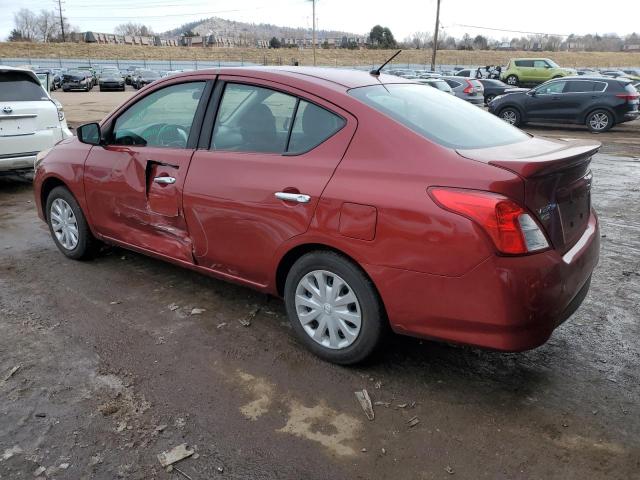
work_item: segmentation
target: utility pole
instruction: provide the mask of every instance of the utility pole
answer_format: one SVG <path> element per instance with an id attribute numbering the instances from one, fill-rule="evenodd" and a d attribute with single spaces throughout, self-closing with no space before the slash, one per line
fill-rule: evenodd
<path id="1" fill-rule="evenodd" d="M 312 13 L 313 17 L 312 26 L 313 30 L 312 34 L 312 38 L 313 46 L 312 44 L 313 54 L 313 65 L 316 66 L 316 17 L 315 10 L 316 0 L 311 0 L 312 2 Z"/>
<path id="2" fill-rule="evenodd" d="M 433 48 L 431 66 L 431 71 L 435 71 L 437 48 L 439 28 L 439 22 L 440 4 L 440 0 L 437 0 L 437 9 L 435 27 L 433 42 Z"/>
<path id="3" fill-rule="evenodd" d="M 64 22 L 62 12 L 62 0 L 57 0 L 59 13 L 60 22 L 62 38 L 63 42 L 67 42 L 66 41 L 64 26 Z"/>

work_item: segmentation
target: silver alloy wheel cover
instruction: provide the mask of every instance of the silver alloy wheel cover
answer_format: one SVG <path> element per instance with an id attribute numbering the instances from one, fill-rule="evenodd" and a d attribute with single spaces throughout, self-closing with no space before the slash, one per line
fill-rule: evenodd
<path id="1" fill-rule="evenodd" d="M 602 130 L 607 127 L 609 123 L 609 119 L 607 114 L 598 112 L 594 114 L 590 117 L 589 123 L 591 127 L 595 130 Z"/>
<path id="2" fill-rule="evenodd" d="M 362 323 L 362 313 L 357 297 L 351 287 L 340 276 L 325 270 L 315 270 L 303 275 L 296 288 L 295 299 L 296 314 L 305 332 L 317 343 L 327 348 L 335 350 L 346 348 L 355 342 L 360 332 Z"/>
<path id="3" fill-rule="evenodd" d="M 513 126 L 516 122 L 516 113 L 512 110 L 507 110 L 501 113 L 501 117 L 503 120 Z"/>
<path id="4" fill-rule="evenodd" d="M 514 76 L 509 76 L 507 79 L 507 84 L 512 85 L 518 84 L 517 83 L 517 78 Z"/>
<path id="5" fill-rule="evenodd" d="M 78 245 L 79 235 L 78 227 L 76 217 L 70 205 L 63 198 L 56 198 L 52 203 L 50 211 L 49 218 L 53 233 L 58 241 L 65 249 L 70 251 L 75 249 Z"/>

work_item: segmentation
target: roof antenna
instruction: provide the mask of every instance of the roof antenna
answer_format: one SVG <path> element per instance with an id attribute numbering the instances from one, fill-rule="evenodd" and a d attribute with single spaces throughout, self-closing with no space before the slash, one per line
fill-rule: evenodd
<path id="1" fill-rule="evenodd" d="M 378 76 L 380 75 L 382 69 L 389 63 L 397 56 L 403 51 L 399 50 L 379 67 L 376 69 L 374 69 L 369 72 L 371 75 Z"/>

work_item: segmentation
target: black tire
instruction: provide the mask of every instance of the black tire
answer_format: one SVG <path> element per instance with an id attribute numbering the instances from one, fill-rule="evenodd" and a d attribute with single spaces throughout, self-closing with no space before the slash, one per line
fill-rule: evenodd
<path id="1" fill-rule="evenodd" d="M 63 92 L 69 92 L 70 90 L 71 89 L 65 88 L 63 88 Z"/>
<path id="2" fill-rule="evenodd" d="M 100 92 L 104 92 L 105 90 L 102 88 L 99 89 Z"/>
<path id="3" fill-rule="evenodd" d="M 485 104 L 487 105 L 497 96 L 494 94 L 490 94 L 485 97 Z"/>
<path id="4" fill-rule="evenodd" d="M 304 255 L 296 261 L 287 275 L 284 292 L 285 305 L 290 322 L 299 339 L 308 349 L 321 358 L 330 362 L 343 365 L 348 365 L 361 362 L 374 353 L 383 338 L 388 325 L 383 305 L 372 282 L 357 265 L 345 257 L 337 253 L 328 251 L 314 251 Z M 342 348 L 334 349 L 316 342 L 306 331 L 298 317 L 296 309 L 296 291 L 300 282 L 307 274 L 317 270 L 324 270 L 338 276 L 346 282 L 347 291 L 351 290 L 355 296 L 359 305 L 361 320 L 360 330 L 351 344 Z M 344 333 L 341 333 L 340 340 L 345 340 Z"/>
<path id="5" fill-rule="evenodd" d="M 520 112 L 517 108 L 511 107 L 506 107 L 499 111 L 498 115 L 501 119 L 510 124 L 516 127 L 522 126 L 522 117 Z"/>
<path id="6" fill-rule="evenodd" d="M 91 258 L 96 251 L 98 242 L 93 236 L 89 228 L 85 217 L 77 201 L 68 189 L 62 186 L 57 186 L 49 194 L 45 202 L 46 206 L 45 213 L 50 232 L 55 244 L 62 253 L 69 258 L 77 260 L 83 260 Z M 57 238 L 54 232 L 51 219 L 51 209 L 53 202 L 57 199 L 62 199 L 70 206 L 76 220 L 78 233 L 78 238 L 77 245 L 71 250 L 64 247 Z"/>
<path id="7" fill-rule="evenodd" d="M 614 124 L 614 119 L 611 113 L 606 110 L 602 109 L 597 109 L 587 115 L 585 122 L 588 129 L 593 133 L 600 133 L 605 132 L 612 128 Z"/>
<path id="8" fill-rule="evenodd" d="M 517 76 L 513 74 L 506 77 L 506 83 L 510 86 L 518 86 L 519 84 L 519 80 Z"/>

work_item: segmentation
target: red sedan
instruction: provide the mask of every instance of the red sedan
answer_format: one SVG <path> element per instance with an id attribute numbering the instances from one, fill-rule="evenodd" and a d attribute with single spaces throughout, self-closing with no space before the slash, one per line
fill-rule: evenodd
<path id="1" fill-rule="evenodd" d="M 143 89 L 101 122 L 78 127 L 78 137 L 66 140 L 38 156 L 34 191 L 40 217 L 48 223 L 54 241 L 62 253 L 73 259 L 89 258 L 98 242 L 117 245 L 284 298 L 292 326 L 303 344 L 322 358 L 344 364 L 358 362 L 371 354 L 388 331 L 509 351 L 520 351 L 542 345 L 556 328 L 574 312 L 585 297 L 599 254 L 599 222 L 591 206 L 589 162 L 600 146 L 597 142 L 554 140 L 530 136 L 478 108 L 438 90 L 400 78 L 357 71 L 293 68 L 223 69 L 191 72 L 166 78 Z"/>

